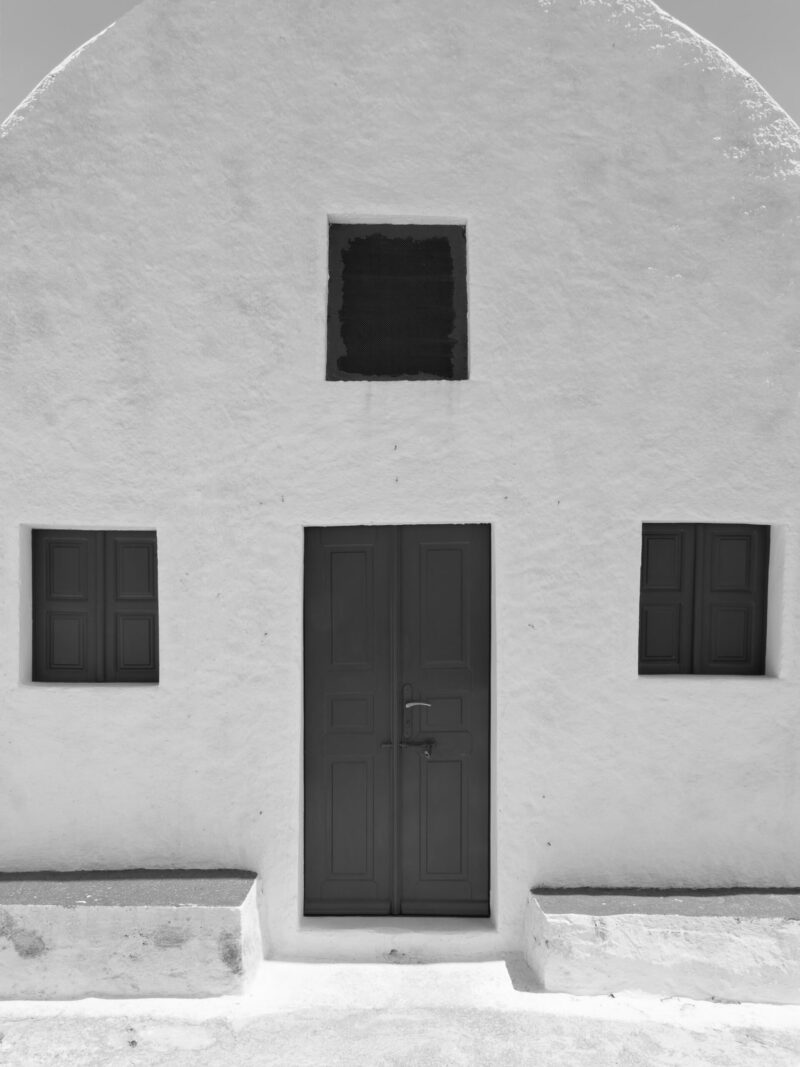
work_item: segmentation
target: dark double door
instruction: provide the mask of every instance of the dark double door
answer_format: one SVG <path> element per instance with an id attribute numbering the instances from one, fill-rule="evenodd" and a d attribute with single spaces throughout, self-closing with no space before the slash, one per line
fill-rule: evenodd
<path id="1" fill-rule="evenodd" d="M 310 915 L 379 914 L 479 916 L 489 915 L 489 798 L 490 528 L 486 526 L 428 526 L 311 528 L 305 532 L 305 913 Z"/>

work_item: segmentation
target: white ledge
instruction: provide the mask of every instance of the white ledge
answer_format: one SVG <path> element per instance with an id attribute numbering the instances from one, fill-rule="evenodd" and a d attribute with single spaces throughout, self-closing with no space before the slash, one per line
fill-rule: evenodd
<path id="1" fill-rule="evenodd" d="M 721 889 L 717 891 L 533 890 L 528 898 L 525 921 L 525 959 L 547 991 L 597 995 L 621 992 L 641 992 L 713 1000 L 786 1003 L 800 1003 L 800 890 Z"/>
<path id="2" fill-rule="evenodd" d="M 241 993 L 253 976 L 263 956 L 256 901 L 256 875 L 242 871 L 104 871 L 54 873 L 0 874 L 0 997 L 8 999 L 70 999 L 78 997 L 106 997 L 207 996 Z"/>

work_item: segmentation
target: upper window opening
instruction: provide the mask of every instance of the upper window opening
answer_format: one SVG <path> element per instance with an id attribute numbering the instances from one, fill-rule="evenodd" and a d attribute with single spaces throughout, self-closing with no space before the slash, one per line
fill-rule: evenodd
<path id="1" fill-rule="evenodd" d="M 766 615 L 770 526 L 714 524 L 643 524 L 642 528 L 642 548 L 640 600 L 639 673 L 765 674 Z"/>
<path id="2" fill-rule="evenodd" d="M 88 531 L 48 529 L 32 531 L 33 567 L 33 682 L 158 682 L 158 610 L 156 536 L 155 531 Z"/>
<path id="3" fill-rule="evenodd" d="M 455 225 L 330 224 L 329 243 L 328 343 L 327 380 L 467 379 L 466 227 Z"/>

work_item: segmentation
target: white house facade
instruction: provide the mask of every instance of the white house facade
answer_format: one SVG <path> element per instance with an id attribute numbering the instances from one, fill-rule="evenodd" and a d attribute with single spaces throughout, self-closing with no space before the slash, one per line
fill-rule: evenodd
<path id="1" fill-rule="evenodd" d="M 280 957 L 444 959 L 515 951 L 530 887 L 792 887 L 800 878 L 800 131 L 759 85 L 716 48 L 645 0 L 296 0 L 146 0 L 45 81 L 4 125 L 0 142 L 0 355 L 3 414 L 0 424 L 0 740 L 0 869 L 18 871 L 192 867 L 257 871 L 265 954 Z"/>

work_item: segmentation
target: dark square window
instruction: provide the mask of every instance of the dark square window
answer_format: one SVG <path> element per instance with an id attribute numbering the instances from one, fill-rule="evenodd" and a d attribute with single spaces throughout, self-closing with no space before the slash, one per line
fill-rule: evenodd
<path id="1" fill-rule="evenodd" d="M 33 570 L 33 681 L 53 682 L 158 682 L 158 609 L 156 532 L 49 530 L 32 530 Z"/>
<path id="2" fill-rule="evenodd" d="M 639 673 L 764 674 L 765 664 L 767 586 L 770 527 L 753 525 L 644 523 L 642 529 L 642 551 L 640 593 Z"/>
<path id="3" fill-rule="evenodd" d="M 398 225 L 330 224 L 329 239 L 328 345 L 327 380 L 467 379 L 466 234 L 463 225 Z"/>

